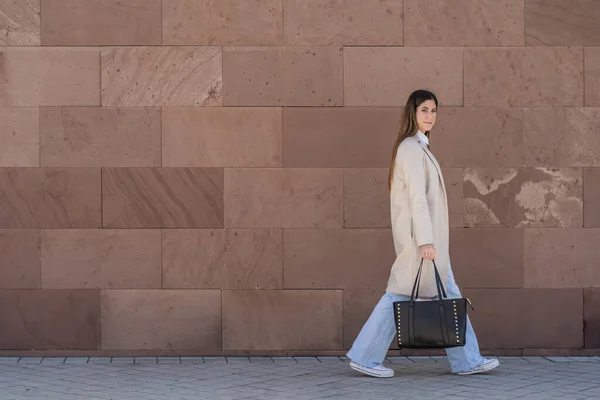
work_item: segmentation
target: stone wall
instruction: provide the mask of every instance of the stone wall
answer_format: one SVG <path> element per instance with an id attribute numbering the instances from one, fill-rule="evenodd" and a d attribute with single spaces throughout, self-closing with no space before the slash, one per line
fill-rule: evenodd
<path id="1" fill-rule="evenodd" d="M 581 0 L 59 0 L 1 0 L 0 5 L 0 344 L 3 354 L 344 354 L 383 291 L 394 256 L 388 215 L 387 170 L 403 104 L 411 90 L 425 87 L 436 92 L 441 102 L 431 147 L 443 166 L 451 207 L 451 253 L 457 281 L 477 308 L 472 315 L 481 346 L 498 354 L 598 354 L 600 347 L 600 22 L 600 3 Z"/>

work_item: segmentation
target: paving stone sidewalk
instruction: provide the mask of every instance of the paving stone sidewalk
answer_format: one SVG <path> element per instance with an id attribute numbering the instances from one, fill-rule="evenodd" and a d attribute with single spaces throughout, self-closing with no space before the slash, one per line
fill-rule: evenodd
<path id="1" fill-rule="evenodd" d="M 489 375 L 459 376 L 450 374 L 445 357 L 396 357 L 387 359 L 387 365 L 395 370 L 396 377 L 388 379 L 376 379 L 357 374 L 349 368 L 347 357 L 243 357 L 211 358 L 207 357 L 77 358 L 18 358 L 0 358 L 0 400 L 40 399 L 47 400 L 94 399 L 142 399 L 146 400 L 171 399 L 286 399 L 301 400 L 324 399 L 416 399 L 420 400 L 511 399 L 560 400 L 600 399 L 600 357 L 553 358 L 531 357 L 500 358 L 502 365 Z"/>

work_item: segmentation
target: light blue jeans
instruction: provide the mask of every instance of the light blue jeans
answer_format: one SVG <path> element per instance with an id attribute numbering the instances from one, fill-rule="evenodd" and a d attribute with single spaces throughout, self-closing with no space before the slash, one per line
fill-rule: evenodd
<path id="1" fill-rule="evenodd" d="M 394 338 L 396 329 L 393 313 L 393 302 L 410 300 L 409 296 L 386 292 L 378 303 L 357 337 L 347 355 L 353 362 L 369 367 L 381 365 Z M 453 373 L 467 370 L 483 363 L 484 359 L 480 354 L 478 342 L 470 321 L 467 317 L 466 338 L 465 346 L 446 349 L 447 358 L 450 364 Z M 449 276 L 447 288 L 447 298 L 458 298 L 462 297 L 453 275 L 451 268 L 449 266 Z"/>

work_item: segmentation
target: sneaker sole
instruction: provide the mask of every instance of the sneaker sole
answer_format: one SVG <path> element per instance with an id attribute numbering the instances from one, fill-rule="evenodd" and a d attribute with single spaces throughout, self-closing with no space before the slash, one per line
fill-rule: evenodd
<path id="1" fill-rule="evenodd" d="M 356 363 L 352 362 L 351 361 L 350 366 L 351 368 L 356 371 L 373 377 L 382 378 L 389 378 L 394 376 L 394 372 L 393 371 L 389 372 L 373 372 L 369 369 L 364 368 L 360 365 Z"/>
<path id="2" fill-rule="evenodd" d="M 479 370 L 460 372 L 459 371 L 458 375 L 464 375 L 462 376 L 468 375 L 479 374 L 488 372 L 498 367 L 500 364 L 498 360 L 494 360 L 488 364 L 483 368 Z"/>

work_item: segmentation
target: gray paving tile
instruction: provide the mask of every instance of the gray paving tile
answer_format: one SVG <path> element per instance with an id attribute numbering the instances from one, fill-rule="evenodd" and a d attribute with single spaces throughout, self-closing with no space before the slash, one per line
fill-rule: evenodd
<path id="1" fill-rule="evenodd" d="M 410 360 L 417 364 L 421 364 L 428 363 L 426 364 L 437 363 L 435 362 L 437 361 L 430 357 L 426 357 L 422 356 L 424 357 L 408 357 Z"/>
<path id="2" fill-rule="evenodd" d="M 249 357 L 250 362 L 254 364 L 272 364 L 274 363 L 271 357 Z"/>
<path id="3" fill-rule="evenodd" d="M 575 362 L 600 362 L 600 357 L 590 357 L 580 356 L 578 357 L 567 357 L 571 360 Z"/>
<path id="4" fill-rule="evenodd" d="M 552 362 L 560 363 L 564 363 L 565 362 L 570 363 L 574 362 L 573 360 L 568 357 L 544 357 L 548 360 Z"/>
<path id="5" fill-rule="evenodd" d="M 239 357 L 225 357 L 227 362 L 228 363 L 232 364 L 239 363 L 250 363 L 249 357 L 241 357 L 237 356 Z"/>
<path id="6" fill-rule="evenodd" d="M 458 377 L 449 373 L 443 357 L 412 360 L 402 357 L 391 357 L 387 360 L 396 372 L 395 378 L 382 380 L 363 376 L 351 370 L 341 357 L 273 357 L 271 363 L 262 358 L 230 357 L 226 363 L 224 358 L 181 357 L 181 363 L 172 362 L 180 358 L 137 358 L 143 365 L 133 364 L 133 358 L 112 358 L 110 365 L 101 357 L 98 362 L 85 363 L 86 358 L 67 358 L 64 364 L 52 362 L 13 362 L 4 358 L 0 364 L 0 399 L 26 399 L 142 399 L 146 400 L 170 398 L 177 399 L 275 399 L 279 400 L 318 399 L 353 399 L 396 398 L 421 400 L 436 399 L 452 400 L 485 399 L 509 400 L 516 399 L 550 399 L 575 400 L 600 397 L 600 384 L 596 381 L 600 373 L 600 363 L 592 360 L 572 360 L 568 362 L 555 362 L 545 358 L 517 359 L 509 358 L 498 369 L 485 376 Z"/>
<path id="7" fill-rule="evenodd" d="M 90 357 L 88 363 L 93 364 L 110 364 L 111 362 L 112 357 Z"/>
<path id="8" fill-rule="evenodd" d="M 497 357 L 500 361 L 512 364 L 518 363 L 521 364 L 531 364 L 531 362 L 521 357 L 515 357 Z"/>
<path id="9" fill-rule="evenodd" d="M 64 364 L 66 357 L 44 357 L 42 360 L 42 364 L 47 365 L 54 364 Z"/>
<path id="10" fill-rule="evenodd" d="M 84 364 L 88 363 L 89 359 L 89 357 L 67 357 L 65 360 L 65 364 Z"/>
<path id="11" fill-rule="evenodd" d="M 302 356 L 293 358 L 300 364 L 321 364 L 321 363 L 317 357 L 307 357 Z"/>
<path id="12" fill-rule="evenodd" d="M 402 365 L 413 365 L 416 363 L 407 357 L 388 357 L 387 356 L 386 361 L 391 364 Z"/>
<path id="13" fill-rule="evenodd" d="M 520 358 L 528 361 L 532 363 L 543 363 L 541 364 L 552 362 L 546 358 L 542 357 L 535 357 L 525 356 Z"/>
<path id="14" fill-rule="evenodd" d="M 133 364 L 135 359 L 134 357 L 112 357 L 111 362 L 111 364 Z"/>
<path id="15" fill-rule="evenodd" d="M 137 364 L 158 364 L 157 357 L 135 357 L 134 359 L 134 363 Z"/>
<path id="16" fill-rule="evenodd" d="M 180 364 L 181 362 L 180 358 L 178 357 L 158 357 L 158 363 L 161 364 Z"/>
<path id="17" fill-rule="evenodd" d="M 223 363 L 225 363 L 225 358 L 221 357 L 179 357 L 183 365 L 184 364 L 204 364 L 206 359 L 206 362 L 212 362 L 218 359 L 219 360 Z"/>
<path id="18" fill-rule="evenodd" d="M 21 357 L 18 362 L 18 363 L 23 364 L 40 364 L 43 358 L 41 357 Z"/>
<path id="19" fill-rule="evenodd" d="M 329 357 L 320 356 L 316 358 L 322 363 L 329 364 L 335 364 L 344 363 L 344 361 L 339 357 Z"/>
<path id="20" fill-rule="evenodd" d="M 298 364 L 298 362 L 292 357 L 272 357 L 272 361 L 273 360 L 275 364 Z"/>

